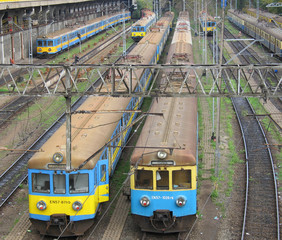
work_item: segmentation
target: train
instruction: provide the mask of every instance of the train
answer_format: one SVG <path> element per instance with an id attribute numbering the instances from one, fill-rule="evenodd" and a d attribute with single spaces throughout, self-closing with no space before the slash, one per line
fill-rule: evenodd
<path id="1" fill-rule="evenodd" d="M 90 112 L 91 114 L 78 114 L 72 115 L 71 164 L 71 170 L 66 170 L 66 124 L 62 125 L 42 146 L 40 152 L 36 152 L 28 161 L 29 208 L 29 218 L 34 227 L 43 235 L 66 237 L 83 235 L 92 225 L 102 203 L 109 200 L 109 190 L 110 178 L 113 174 L 121 154 L 121 149 L 125 145 L 137 113 L 128 111 L 123 113 L 124 110 L 136 110 L 142 105 L 143 97 L 122 98 L 106 97 L 91 97 L 87 99 L 78 110 Z M 127 56 L 121 59 L 119 63 L 126 64 L 156 64 L 163 48 L 164 42 L 168 37 L 170 28 L 166 28 L 161 31 L 144 37 Z M 149 68 L 144 71 L 138 70 L 133 76 L 132 89 L 137 92 L 148 88 L 152 78 L 152 73 Z M 167 13 L 167 21 L 172 21 L 174 13 Z M 130 86 L 129 81 L 125 78 L 125 85 Z M 164 17 L 159 21 L 164 22 Z"/>
<path id="2" fill-rule="evenodd" d="M 204 11 L 201 11 L 199 15 L 200 26 L 203 33 L 204 35 L 206 31 L 207 33 L 207 35 L 212 35 L 216 28 L 216 24 L 217 26 L 215 19 Z"/>
<path id="3" fill-rule="evenodd" d="M 121 12 L 108 16 L 110 15 L 99 17 L 87 22 L 87 23 L 82 25 L 78 24 L 73 26 L 69 28 L 65 28 L 61 30 L 41 36 L 37 37 L 36 42 L 36 48 L 37 56 L 52 56 L 61 52 L 79 43 L 88 39 L 102 31 L 124 21 L 129 21 L 131 18 L 131 13 L 127 11 L 123 13 Z"/>
<path id="4" fill-rule="evenodd" d="M 247 34 L 255 39 L 260 40 L 260 43 L 264 46 L 271 52 L 272 52 L 279 57 L 282 57 L 282 31 L 279 27 L 272 26 L 268 23 L 260 22 L 257 21 L 257 19 L 245 14 L 232 9 L 229 9 L 227 15 L 229 21 L 235 25 L 243 32 Z"/>
<path id="5" fill-rule="evenodd" d="M 131 157 L 130 162 L 131 169 L 130 186 L 131 211 L 132 217 L 137 225 L 145 232 L 164 233 L 182 232 L 187 231 L 188 224 L 193 223 L 196 219 L 197 203 L 197 174 L 198 158 L 197 109 L 197 101 L 196 97 L 183 98 L 167 98 L 163 97 L 153 100 L 150 111 L 154 113 L 163 113 L 163 117 L 153 116 L 148 116 Z M 192 39 L 188 12 L 180 12 L 175 31 L 169 50 L 166 63 L 168 66 L 172 64 L 189 65 L 193 64 Z M 174 69 L 166 69 L 164 75 L 170 74 L 170 87 L 180 87 L 179 76 L 183 76 L 189 75 L 188 71 L 182 71 Z M 190 75 L 187 83 L 190 89 L 195 89 L 196 85 L 195 76 Z M 159 87 L 161 91 L 168 87 L 163 78 Z"/>
<path id="6" fill-rule="evenodd" d="M 265 21 L 271 23 L 273 23 L 281 28 L 282 28 L 282 16 L 264 11 L 259 10 L 259 18 L 261 21 Z M 245 12 L 249 15 L 255 18 L 257 18 L 257 9 L 251 8 L 247 9 L 244 9 L 244 13 Z"/>
<path id="7" fill-rule="evenodd" d="M 156 14 L 150 10 L 148 9 L 142 9 L 142 17 L 132 26 L 131 31 L 131 35 L 133 40 L 137 42 L 141 40 L 146 34 L 149 30 L 152 25 L 156 22 Z"/>

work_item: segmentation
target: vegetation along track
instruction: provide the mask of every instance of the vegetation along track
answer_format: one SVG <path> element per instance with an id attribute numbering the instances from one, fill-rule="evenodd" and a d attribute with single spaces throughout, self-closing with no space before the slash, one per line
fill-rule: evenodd
<path id="1" fill-rule="evenodd" d="M 273 160 L 266 136 L 253 108 L 247 98 L 231 98 L 232 103 L 236 113 L 240 126 L 245 146 L 246 160 L 246 187 L 245 204 L 243 224 L 241 234 L 241 239 L 280 239 L 279 218 L 278 195 Z M 227 79 L 227 73 L 229 78 L 237 79 L 233 72 L 229 71 L 223 73 L 223 80 Z M 231 86 L 227 85 L 227 87 L 230 91 Z M 225 57 L 222 61 L 226 62 Z"/>
<path id="2" fill-rule="evenodd" d="M 15 191 L 22 182 L 26 179 L 27 175 L 27 170 L 26 165 L 31 156 L 35 153 L 33 152 L 40 150 L 40 148 L 49 137 L 64 123 L 65 119 L 65 114 L 63 114 L 44 134 L 36 140 L 34 144 L 28 149 L 0 176 L 0 206 L 1 208 L 4 204 Z M 75 110 L 85 101 L 86 97 L 81 97 L 72 105 L 72 110 Z M 101 79 L 97 80 L 95 85 L 100 85 Z M 127 51 L 130 51 L 134 44 L 128 48 Z M 104 75 L 108 74 L 105 70 Z"/>

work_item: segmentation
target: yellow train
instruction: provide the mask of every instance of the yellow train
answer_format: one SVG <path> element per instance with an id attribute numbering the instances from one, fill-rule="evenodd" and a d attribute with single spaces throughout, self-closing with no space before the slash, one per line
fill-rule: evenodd
<path id="1" fill-rule="evenodd" d="M 154 24 L 156 21 L 156 17 L 155 13 L 147 9 L 143 9 L 142 12 L 142 18 L 139 20 L 132 26 L 131 31 L 132 39 L 135 41 L 140 41 L 146 34 L 149 30 L 153 23 Z"/>
<path id="2" fill-rule="evenodd" d="M 131 16 L 130 12 L 123 13 L 117 13 L 113 15 L 100 17 L 90 21 L 85 25 L 82 26 L 78 25 L 74 27 L 70 28 L 66 28 L 43 36 L 39 36 L 36 41 L 37 53 L 38 56 L 47 55 L 53 55 L 65 50 L 77 44 L 81 41 L 83 41 L 104 30 L 112 26 L 122 22 L 130 20 Z"/>
<path id="3" fill-rule="evenodd" d="M 205 11 L 201 11 L 199 16 L 200 24 L 202 32 L 205 34 L 206 31 L 207 33 L 207 35 L 212 35 L 216 28 L 216 22 L 214 18 L 206 13 Z"/>

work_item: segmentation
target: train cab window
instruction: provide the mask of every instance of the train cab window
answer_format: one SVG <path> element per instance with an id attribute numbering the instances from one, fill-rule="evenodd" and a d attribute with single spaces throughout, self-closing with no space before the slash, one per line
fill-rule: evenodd
<path id="1" fill-rule="evenodd" d="M 172 172 L 172 179 L 173 189 L 190 189 L 191 187 L 191 170 L 177 170 Z"/>
<path id="2" fill-rule="evenodd" d="M 43 45 L 41 40 L 38 40 L 37 42 L 37 46 L 40 47 L 44 46 Z"/>
<path id="3" fill-rule="evenodd" d="M 88 174 L 84 173 L 85 174 L 70 174 L 69 177 L 69 191 L 71 194 L 76 193 L 88 193 L 89 191 L 89 178 Z"/>
<path id="4" fill-rule="evenodd" d="M 53 41 L 48 41 L 48 46 L 51 47 L 53 46 Z"/>
<path id="5" fill-rule="evenodd" d="M 53 178 L 53 184 L 54 190 L 53 190 L 55 194 L 65 194 L 66 192 L 66 178 L 64 174 L 60 175 L 62 174 L 55 174 Z"/>
<path id="6" fill-rule="evenodd" d="M 138 189 L 153 189 L 153 171 L 143 170 L 137 170 L 135 173 L 135 188 Z"/>
<path id="7" fill-rule="evenodd" d="M 168 190 L 169 188 L 169 172 L 167 171 L 157 171 L 156 173 L 157 189 L 158 190 Z"/>
<path id="8" fill-rule="evenodd" d="M 142 28 L 141 26 L 140 31 L 143 32 L 145 31 L 143 26 Z"/>
<path id="9" fill-rule="evenodd" d="M 32 190 L 33 192 L 46 193 L 50 193 L 50 178 L 49 174 L 36 173 L 32 173 Z"/>

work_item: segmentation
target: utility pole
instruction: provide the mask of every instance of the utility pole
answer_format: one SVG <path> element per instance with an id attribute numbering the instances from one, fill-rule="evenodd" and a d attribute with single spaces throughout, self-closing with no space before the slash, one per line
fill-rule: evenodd
<path id="1" fill-rule="evenodd" d="M 126 54 L 126 40 L 125 25 L 125 11 L 123 8 L 123 56 L 127 55 Z"/>
<path id="2" fill-rule="evenodd" d="M 217 100 L 217 116 L 216 141 L 215 162 L 215 171 L 217 178 L 219 175 L 219 167 L 220 153 L 219 149 L 220 141 L 220 110 L 221 98 L 218 97 Z M 225 6 L 222 6 L 222 17 L 221 36 L 220 52 L 219 61 L 219 66 L 223 65 L 222 64 L 223 55 L 224 41 L 224 30 L 225 24 L 224 26 L 225 16 Z M 222 75 L 222 70 L 219 70 L 219 89 L 221 89 Z"/>
<path id="3" fill-rule="evenodd" d="M 67 92 L 65 96 L 66 102 L 66 171 L 72 170 L 71 169 L 71 90 L 70 75 L 69 68 L 65 68 L 66 80 L 66 88 Z"/>

